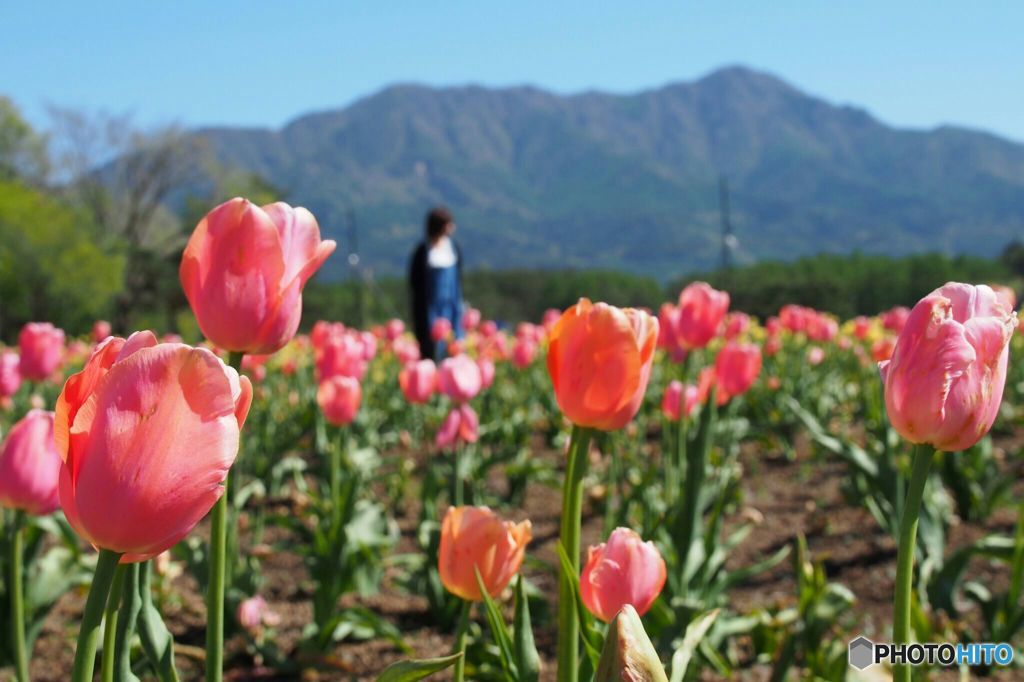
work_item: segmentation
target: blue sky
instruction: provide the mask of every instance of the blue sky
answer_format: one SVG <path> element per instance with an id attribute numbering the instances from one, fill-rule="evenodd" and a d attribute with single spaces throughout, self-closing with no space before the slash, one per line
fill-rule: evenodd
<path id="1" fill-rule="evenodd" d="M 0 12 L 0 93 L 13 97 L 34 124 L 45 127 L 47 103 L 117 113 L 131 112 L 140 123 L 226 124 L 279 126 L 300 113 L 342 106 L 393 82 L 506 85 L 529 83 L 566 93 L 592 88 L 629 93 L 677 80 L 691 80 L 723 65 L 742 64 L 773 73 L 807 91 L 835 102 L 863 106 L 887 123 L 907 127 L 928 127 L 948 123 L 986 129 L 1024 142 L 1024 2 L 860 1 L 856 2 L 764 0 L 585 2 L 461 2 L 324 1 L 287 3 L 222 1 L 5 3 Z"/>

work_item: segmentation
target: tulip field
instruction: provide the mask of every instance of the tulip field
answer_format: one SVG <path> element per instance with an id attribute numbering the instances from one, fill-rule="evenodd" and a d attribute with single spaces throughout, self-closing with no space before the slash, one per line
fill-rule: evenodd
<path id="1" fill-rule="evenodd" d="M 484 310 L 466 309 L 461 327 L 434 326 L 447 357 L 424 358 L 402 319 L 359 330 L 340 321 L 302 319 L 302 288 L 334 250 L 308 211 L 279 203 L 261 208 L 238 198 L 215 208 L 198 224 L 181 258 L 180 283 L 204 338 L 183 339 L 167 330 L 114 329 L 99 320 L 88 337 L 73 337 L 43 320 L 26 325 L 9 348 L 0 346 L 0 680 L 200 680 L 669 680 L 1020 679 L 1024 638 L 1024 487 L 1018 485 L 1024 441 L 1024 366 L 1013 291 L 999 285 L 950 283 L 903 307 L 849 320 L 793 304 L 762 321 L 730 308 L 729 294 L 696 281 L 655 312 L 587 300 L 532 320 L 498 324 Z M 861 635 L 878 643 L 1008 643 L 1013 659 L 914 667 L 894 661 L 859 670 L 848 662 L 848 643 Z"/>

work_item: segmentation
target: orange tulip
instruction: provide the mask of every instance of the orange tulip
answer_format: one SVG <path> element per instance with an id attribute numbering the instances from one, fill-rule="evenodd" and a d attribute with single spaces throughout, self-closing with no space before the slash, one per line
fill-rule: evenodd
<path id="1" fill-rule="evenodd" d="M 558 404 L 563 413 L 576 425 L 607 431 L 620 429 L 633 418 L 640 406 L 649 380 L 658 336 L 658 321 L 648 313 L 634 309 L 621 309 L 602 303 L 593 304 L 585 298 L 565 312 L 551 330 L 547 363 Z"/>
<path id="2" fill-rule="evenodd" d="M 279 202 L 260 208 L 241 198 L 235 198 L 215 208 L 197 225 L 185 249 L 179 271 L 182 287 L 204 335 L 221 349 L 250 354 L 268 354 L 279 350 L 295 335 L 301 316 L 303 286 L 336 248 L 333 240 L 321 241 L 317 222 L 308 210 Z"/>
<path id="3" fill-rule="evenodd" d="M 205 516 L 223 493 L 226 476 L 237 455 L 240 429 L 251 403 L 252 388 L 248 379 L 226 365 L 209 350 L 178 344 L 159 344 L 151 331 L 134 333 L 128 340 L 110 336 L 94 350 L 82 371 L 69 378 L 56 404 L 54 438 L 63 462 L 60 473 L 59 492 L 62 507 L 72 527 L 94 546 L 124 554 L 123 562 L 142 561 L 156 556 L 181 540 Z"/>
<path id="4" fill-rule="evenodd" d="M 526 546 L 532 538 L 531 523 L 527 520 L 516 524 L 504 521 L 487 507 L 462 506 L 449 508 L 443 520 L 439 552 L 439 572 L 442 583 L 448 591 L 467 601 L 483 601 L 476 577 L 478 571 L 489 596 L 497 597 L 519 570 L 524 559 Z"/>

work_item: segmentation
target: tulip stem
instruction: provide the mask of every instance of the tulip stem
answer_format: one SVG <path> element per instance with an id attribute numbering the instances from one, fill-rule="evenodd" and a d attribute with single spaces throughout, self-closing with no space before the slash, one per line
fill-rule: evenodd
<path id="1" fill-rule="evenodd" d="M 461 600 L 460 613 L 456 632 L 456 636 L 454 648 L 454 653 L 462 654 L 455 664 L 454 669 L 454 682 L 463 682 L 464 678 L 465 661 L 466 639 L 472 602 L 467 600 Z"/>
<path id="2" fill-rule="evenodd" d="M 76 649 L 72 682 L 92 682 L 97 647 L 99 643 L 100 628 L 110 589 L 121 555 L 110 550 L 100 549 L 96 569 L 81 622 L 78 641 Z"/>
<path id="3" fill-rule="evenodd" d="M 697 441 L 692 449 L 684 447 L 683 451 L 686 461 L 682 515 L 673 535 L 676 552 L 680 567 L 679 589 L 682 595 L 687 594 L 689 581 L 693 568 L 692 564 L 697 558 L 693 550 L 702 534 L 703 517 L 700 501 L 709 454 L 713 440 L 712 435 L 717 414 L 716 391 L 712 388 L 705 404 L 702 408 L 701 421 L 697 435 Z M 685 438 L 684 432 L 680 431 L 680 438 Z"/>
<path id="4" fill-rule="evenodd" d="M 893 642 L 896 646 L 910 642 L 910 620 L 914 557 L 916 546 L 916 537 L 922 496 L 934 456 L 928 446 L 920 446 L 914 450 L 912 471 L 900 521 L 894 608 L 893 633 Z M 906 664 L 895 664 L 893 668 L 893 682 L 909 682 L 911 678 L 911 668 Z"/>
<path id="5" fill-rule="evenodd" d="M 115 670 L 115 638 L 118 628 L 119 610 L 122 594 L 125 570 L 125 565 L 118 564 L 115 570 L 105 610 L 104 621 L 103 643 L 101 657 L 101 682 L 113 682 Z"/>
<path id="6" fill-rule="evenodd" d="M 211 534 L 210 541 L 206 644 L 206 661 L 205 678 L 207 682 L 221 682 L 223 675 L 224 611 L 228 521 L 229 476 L 225 481 L 223 494 L 214 506 L 211 516 Z M 228 365 L 240 372 L 244 353 L 232 351 L 229 355 Z"/>
<path id="7" fill-rule="evenodd" d="M 452 450 L 452 470 L 453 480 L 452 505 L 456 507 L 464 506 L 464 486 L 460 469 L 461 450 L 460 443 L 456 441 L 453 445 Z"/>
<path id="8" fill-rule="evenodd" d="M 582 483 L 587 470 L 589 445 L 592 435 L 590 429 L 574 425 L 568 453 L 563 492 L 560 538 L 573 570 L 578 574 L 580 559 L 580 541 L 583 489 Z M 579 673 L 579 620 L 576 608 L 571 577 L 560 570 L 558 607 L 557 682 L 577 682 Z"/>
<path id="9" fill-rule="evenodd" d="M 9 589 L 10 593 L 12 641 L 15 667 L 15 679 L 19 682 L 29 682 L 28 663 L 25 629 L 25 615 L 23 581 L 24 528 L 25 522 L 25 514 L 21 511 L 15 511 L 11 527 L 12 537 L 12 546 L 10 558 L 10 578 Z"/>

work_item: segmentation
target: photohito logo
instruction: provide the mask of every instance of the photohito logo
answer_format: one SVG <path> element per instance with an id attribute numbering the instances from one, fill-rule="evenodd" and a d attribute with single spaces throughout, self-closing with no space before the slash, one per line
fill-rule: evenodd
<path id="1" fill-rule="evenodd" d="M 915 643 L 903 645 L 888 643 L 875 643 L 860 635 L 848 644 L 848 662 L 852 667 L 862 670 L 879 663 L 895 664 L 956 666 L 991 665 L 1006 666 L 1013 662 L 1014 649 L 1008 643 L 969 643 L 965 644 L 937 643 Z"/>

